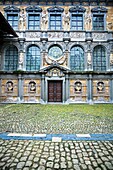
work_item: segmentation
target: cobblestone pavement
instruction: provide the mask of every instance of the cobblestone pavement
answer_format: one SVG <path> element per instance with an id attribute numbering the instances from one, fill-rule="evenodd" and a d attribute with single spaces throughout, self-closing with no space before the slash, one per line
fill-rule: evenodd
<path id="1" fill-rule="evenodd" d="M 110 142 L 104 141 L 103 142 L 97 141 L 66 141 L 58 142 L 45 141 L 21 140 L 0 140 L 0 170 L 53 170 L 57 169 L 60 170 L 113 170 L 113 143 L 109 141 Z"/>
<path id="2" fill-rule="evenodd" d="M 88 114 L 80 113 L 77 109 L 73 112 L 59 114 L 52 112 L 55 110 L 54 109 L 49 111 L 51 112 L 47 113 L 46 114 L 46 110 L 41 109 L 41 110 L 37 107 L 32 107 L 32 110 L 30 105 L 25 106 L 25 105 L 14 105 L 15 106 L 9 105 L 4 105 L 5 109 L 4 111 L 3 106 L 2 106 L 0 110 L 0 132 L 8 132 L 27 133 L 37 133 L 56 134 L 66 134 L 85 133 L 113 133 L 113 119 L 110 119 L 110 117 L 104 116 L 96 116 Z M 31 111 L 28 111 L 30 107 Z M 11 110 L 13 107 L 13 111 Z"/>

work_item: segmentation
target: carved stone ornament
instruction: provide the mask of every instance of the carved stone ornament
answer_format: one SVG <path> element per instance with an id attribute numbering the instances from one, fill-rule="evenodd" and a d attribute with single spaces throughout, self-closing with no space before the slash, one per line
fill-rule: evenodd
<path id="1" fill-rule="evenodd" d="M 113 66 L 113 52 L 110 56 L 110 65 Z"/>
<path id="2" fill-rule="evenodd" d="M 24 30 L 25 29 L 25 25 L 26 17 L 24 9 L 22 9 L 20 15 L 19 16 L 19 20 L 20 24 L 19 25 L 21 30 Z"/>
<path id="3" fill-rule="evenodd" d="M 47 9 L 48 11 L 48 12 L 52 13 L 56 12 L 61 13 L 65 10 L 64 9 L 60 7 L 55 6 Z"/>
<path id="4" fill-rule="evenodd" d="M 101 40 L 105 40 L 106 38 L 106 34 L 104 33 L 93 33 L 92 37 L 94 38 L 92 39 Z"/>
<path id="5" fill-rule="evenodd" d="M 43 9 L 41 17 L 41 23 L 43 27 L 44 30 L 46 27 L 46 25 L 48 21 L 47 16 L 48 16 L 45 9 L 44 11 Z"/>
<path id="6" fill-rule="evenodd" d="M 19 63 L 20 65 L 23 64 L 24 58 L 24 53 L 22 52 L 20 52 L 19 59 Z"/>
<path id="7" fill-rule="evenodd" d="M 62 71 L 57 68 L 52 68 L 54 69 L 49 70 L 47 74 L 46 75 L 46 76 L 51 77 L 63 77 L 64 75 Z"/>
<path id="8" fill-rule="evenodd" d="M 41 38 L 41 32 L 26 32 L 26 38 Z"/>
<path id="9" fill-rule="evenodd" d="M 4 11 L 9 12 L 19 12 L 20 10 L 20 9 L 12 5 L 9 6 L 5 8 L 4 7 Z"/>
<path id="10" fill-rule="evenodd" d="M 107 25 L 107 27 L 109 30 L 113 29 L 113 23 L 111 22 L 110 21 Z"/>
<path id="11" fill-rule="evenodd" d="M 82 83 L 80 81 L 76 81 L 78 82 L 75 82 L 75 84 L 74 88 L 75 92 L 79 93 L 82 92 Z"/>
<path id="12" fill-rule="evenodd" d="M 77 32 L 71 32 L 70 34 L 70 38 L 79 38 L 77 39 L 81 38 L 85 38 L 85 33 Z"/>
<path id="13" fill-rule="evenodd" d="M 87 60 L 87 64 L 90 65 L 92 64 L 91 59 L 91 55 L 92 54 L 88 53 Z"/>
<path id="14" fill-rule="evenodd" d="M 95 7 L 97 8 L 93 8 L 91 11 L 91 12 L 96 13 L 106 13 L 107 11 L 107 9 L 103 7 Z"/>
<path id="15" fill-rule="evenodd" d="M 53 39 L 59 39 L 63 38 L 63 32 L 48 32 L 48 38 L 53 38 L 51 39 L 55 38 Z"/>
<path id="16" fill-rule="evenodd" d="M 102 82 L 98 82 L 97 85 L 97 92 L 104 92 L 104 83 Z"/>
<path id="17" fill-rule="evenodd" d="M 29 86 L 29 92 L 36 92 L 36 83 L 34 81 L 30 81 Z"/>
<path id="18" fill-rule="evenodd" d="M 13 92 L 13 82 L 12 81 L 8 81 L 6 84 L 6 91 L 9 92 Z"/>
<path id="19" fill-rule="evenodd" d="M 82 13 L 86 11 L 86 9 L 78 5 L 76 6 L 71 8 L 68 10 L 72 13 L 78 12 L 82 12 Z"/>
<path id="20" fill-rule="evenodd" d="M 57 59 L 53 59 L 48 56 L 49 55 L 44 55 L 44 59 L 47 64 L 49 65 L 53 64 L 57 64 L 61 65 L 65 62 L 67 58 L 66 59 L 66 54 L 64 55 L 59 59 L 55 60 Z"/>
<path id="21" fill-rule="evenodd" d="M 27 10 L 25 11 L 30 12 L 38 12 L 38 13 L 42 12 L 42 9 L 40 7 L 36 6 L 31 6 L 25 9 Z"/>

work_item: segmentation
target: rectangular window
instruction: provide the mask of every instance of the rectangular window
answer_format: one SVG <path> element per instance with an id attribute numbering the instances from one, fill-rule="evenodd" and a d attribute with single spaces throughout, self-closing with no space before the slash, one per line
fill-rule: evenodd
<path id="1" fill-rule="evenodd" d="M 28 21 L 28 29 L 31 30 L 36 30 L 40 28 L 40 15 L 38 14 L 33 15 L 35 14 L 29 14 Z"/>
<path id="2" fill-rule="evenodd" d="M 61 15 L 60 14 L 54 15 L 55 14 L 50 14 L 50 29 L 53 30 L 58 30 L 62 29 L 61 19 Z"/>
<path id="3" fill-rule="evenodd" d="M 104 15 L 93 15 L 93 30 L 104 30 Z"/>
<path id="4" fill-rule="evenodd" d="M 18 14 L 7 14 L 7 19 L 9 23 L 13 28 L 13 29 L 17 30 L 18 28 Z"/>
<path id="5" fill-rule="evenodd" d="M 83 30 L 83 15 L 73 14 L 72 13 L 71 20 L 71 29 L 76 30 Z"/>

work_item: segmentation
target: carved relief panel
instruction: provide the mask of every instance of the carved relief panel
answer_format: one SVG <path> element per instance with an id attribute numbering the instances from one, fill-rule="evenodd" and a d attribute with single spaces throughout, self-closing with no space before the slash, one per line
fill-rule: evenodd
<path id="1" fill-rule="evenodd" d="M 17 101 L 18 93 L 18 81 L 16 80 L 5 80 L 5 79 L 1 81 L 1 100 L 5 102 L 16 102 Z"/>
<path id="2" fill-rule="evenodd" d="M 70 101 L 73 102 L 81 101 L 82 102 L 87 100 L 87 80 L 76 80 L 72 79 L 74 80 L 70 80 Z"/>
<path id="3" fill-rule="evenodd" d="M 29 101 L 34 102 L 39 102 L 40 101 L 41 91 L 41 81 L 39 80 L 29 80 L 25 79 L 24 82 L 23 86 L 23 90 L 24 94 L 23 95 L 25 103 L 26 102 L 31 102 Z"/>
<path id="4" fill-rule="evenodd" d="M 110 94 L 108 93 L 110 93 L 109 90 L 110 92 L 109 80 L 94 80 L 93 83 L 93 100 L 96 101 L 105 102 L 109 101 Z"/>

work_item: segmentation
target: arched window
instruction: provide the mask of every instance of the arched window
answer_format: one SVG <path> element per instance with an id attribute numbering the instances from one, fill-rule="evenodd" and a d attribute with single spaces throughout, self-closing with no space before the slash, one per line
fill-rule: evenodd
<path id="1" fill-rule="evenodd" d="M 36 69 L 36 71 L 40 69 L 40 50 L 37 46 L 33 45 L 31 46 L 27 49 L 26 64 L 26 70 L 33 71 L 35 71 Z"/>
<path id="2" fill-rule="evenodd" d="M 17 70 L 18 62 L 18 51 L 16 47 L 14 46 L 10 46 L 6 49 L 5 54 L 5 64 L 4 69 L 10 71 Z"/>
<path id="3" fill-rule="evenodd" d="M 98 47 L 97 45 L 94 49 L 93 54 L 93 70 L 96 71 L 105 71 L 106 69 L 106 52 L 104 47 L 100 45 Z"/>
<path id="4" fill-rule="evenodd" d="M 82 48 L 78 46 L 74 46 L 71 50 L 70 55 L 70 66 L 71 70 L 78 71 L 83 71 L 84 69 L 84 52 Z"/>

